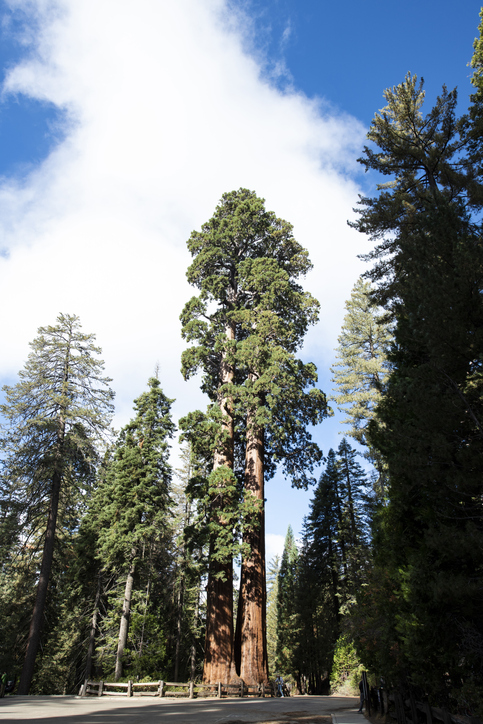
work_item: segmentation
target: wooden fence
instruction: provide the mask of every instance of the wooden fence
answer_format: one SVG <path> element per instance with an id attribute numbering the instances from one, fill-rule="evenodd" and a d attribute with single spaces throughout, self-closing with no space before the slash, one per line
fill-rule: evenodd
<path id="1" fill-rule="evenodd" d="M 127 683 L 98 681 L 93 681 L 86 679 L 78 694 L 82 697 L 89 695 L 104 696 L 130 696 L 186 697 L 191 699 L 201 695 L 205 697 L 210 696 L 220 698 L 224 696 L 235 696 L 239 697 L 252 696 L 262 697 L 269 696 L 274 696 L 275 692 L 271 684 L 263 684 L 248 686 L 243 683 L 226 685 L 221 683 L 214 685 L 199 684 L 192 681 L 187 683 L 159 681 L 151 682 L 138 682 L 128 681 Z"/>

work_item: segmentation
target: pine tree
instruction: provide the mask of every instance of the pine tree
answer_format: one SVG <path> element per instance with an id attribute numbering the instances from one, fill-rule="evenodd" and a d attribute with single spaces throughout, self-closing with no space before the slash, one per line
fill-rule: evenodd
<path id="1" fill-rule="evenodd" d="M 470 96 L 471 104 L 469 110 L 469 117 L 462 119 L 464 128 L 467 134 L 468 154 L 468 160 L 472 172 L 479 183 L 471 184 L 471 198 L 477 206 L 482 204 L 481 191 L 481 184 L 483 173 L 482 161 L 483 157 L 483 36 L 483 7 L 480 14 L 479 36 L 474 40 L 474 53 L 471 62 L 474 71 L 471 81 L 476 91 Z"/>
<path id="2" fill-rule="evenodd" d="M 197 668 L 197 652 L 200 646 L 200 634 L 202 630 L 200 619 L 200 613 L 202 578 L 206 571 L 202 554 L 190 535 L 196 516 L 196 501 L 190 496 L 190 481 L 200 472 L 191 445 L 185 445 L 181 450 L 180 460 L 183 465 L 175 471 L 178 482 L 172 489 L 172 496 L 174 501 L 175 553 L 174 589 L 176 618 L 176 626 L 173 681 L 195 680 Z"/>
<path id="3" fill-rule="evenodd" d="M 340 481 L 340 475 L 334 450 L 330 449 L 328 453 L 326 467 L 315 490 L 313 499 L 310 504 L 310 512 L 306 522 L 306 537 L 308 541 L 308 549 L 307 554 L 310 558 L 312 567 L 319 574 L 323 589 L 328 592 L 323 596 L 328 599 L 328 608 L 331 612 L 331 628 L 333 641 L 337 637 L 340 625 L 342 590 L 343 582 L 347 576 L 347 556 L 345 536 L 341 534 L 343 514 L 339 487 Z"/>
<path id="4" fill-rule="evenodd" d="M 331 369 L 336 387 L 332 398 L 347 416 L 341 423 L 350 426 L 347 433 L 367 449 L 366 457 L 377 467 L 380 476 L 383 476 L 383 464 L 374 449 L 369 447 L 367 431 L 370 422 L 373 418 L 375 409 L 381 399 L 389 370 L 389 365 L 387 356 L 392 338 L 390 327 L 382 317 L 382 310 L 377 308 L 371 300 L 371 284 L 359 277 L 345 306 L 347 311 L 338 340 L 336 355 L 337 361 Z"/>
<path id="5" fill-rule="evenodd" d="M 471 135 L 464 135 L 468 119 L 456 120 L 456 92 L 444 89 L 432 110 L 423 117 L 424 90 L 415 77 L 408 75 L 403 83 L 385 92 L 387 106 L 375 116 L 368 137 L 379 150 L 366 149 L 362 164 L 392 178 L 374 199 L 363 199 L 357 228 L 380 242 L 367 258 L 375 262 L 370 277 L 378 285 L 374 297 L 394 319 L 395 346 L 390 355 L 391 373 L 369 431 L 369 440 L 386 462 L 389 478 L 389 506 L 379 514 L 376 532 L 376 561 L 391 572 L 393 589 L 399 597 L 399 610 L 392 629 L 400 632 L 392 650 L 399 650 L 397 669 L 406 668 L 444 703 L 451 686 L 455 693 L 482 675 L 473 646 L 464 642 L 482 641 L 483 623 L 476 602 L 483 561 L 480 556 L 483 523 L 480 494 L 480 463 L 483 443 L 481 355 L 483 328 L 483 250 L 480 219 L 482 191 L 476 180 L 480 171 L 475 169 Z M 475 105 L 473 124 L 480 112 Z"/>
<path id="6" fill-rule="evenodd" d="M 277 629 L 278 607 L 278 576 L 280 568 L 280 559 L 277 554 L 268 564 L 267 575 L 267 653 L 269 669 L 270 674 L 273 676 L 276 670 Z"/>
<path id="7" fill-rule="evenodd" d="M 299 555 L 291 526 L 288 526 L 278 577 L 277 628 L 277 646 L 276 651 L 278 671 L 286 675 L 292 674 L 296 675 L 299 692 L 301 689 L 300 672 L 297 668 L 298 640 L 298 623 L 296 602 L 297 580 L 297 571 Z"/>
<path id="8" fill-rule="evenodd" d="M 25 513 L 28 528 L 30 521 L 35 525 L 42 515 L 44 526 L 43 551 L 24 664 L 18 692 L 27 695 L 34 673 L 35 661 L 41 638 L 41 632 L 49 586 L 56 535 L 58 512 L 68 506 L 68 497 L 75 489 L 90 486 L 97 458 L 96 444 L 106 432 L 112 408 L 111 402 L 113 394 L 108 387 L 108 379 L 102 377 L 103 363 L 95 357 L 101 352 L 94 344 L 94 336 L 81 333 L 78 316 L 60 314 L 56 325 L 38 329 L 39 335 L 31 344 L 32 350 L 15 386 L 4 387 L 6 402 L 0 408 L 7 425 L 3 435 L 5 456 L 2 462 L 3 476 L 9 487 L 12 505 L 18 505 Z"/>
<path id="9" fill-rule="evenodd" d="M 326 561 L 321 567 L 316 559 L 307 521 L 304 521 L 303 537 L 297 570 L 295 604 L 297 613 L 297 646 L 294 661 L 295 668 L 300 672 L 299 678 L 307 684 L 307 693 L 314 694 L 328 693 L 328 677 L 331 666 L 333 646 L 332 641 L 335 629 L 330 588 L 330 575 L 327 576 Z"/>
<path id="10" fill-rule="evenodd" d="M 310 692 L 319 693 L 327 688 L 337 641 L 342 633 L 348 629 L 347 622 L 354 608 L 355 597 L 363 582 L 368 566 L 368 525 L 365 495 L 368 480 L 356 459 L 356 453 L 343 438 L 337 453 L 331 449 L 328 454 L 326 466 L 310 504 L 310 512 L 305 522 L 303 542 L 298 565 L 296 602 L 299 624 L 299 650 L 296 665 L 308 681 Z"/>
<path id="11" fill-rule="evenodd" d="M 126 647 L 131 614 L 133 593 L 136 595 L 135 576 L 141 567 L 147 568 L 146 593 L 141 595 L 140 607 L 146 609 L 141 615 L 141 630 L 148 604 L 150 560 L 157 546 L 165 546 L 170 534 L 169 527 L 170 487 L 172 472 L 169 462 L 169 441 L 175 430 L 170 414 L 171 400 L 166 397 L 157 378 L 150 378 L 148 382 L 149 389 L 134 401 L 135 418 L 121 430 L 112 463 L 101 486 L 97 490 L 94 506 L 98 528 L 98 556 L 105 570 L 114 569 L 120 572 L 119 578 L 123 581 L 122 607 L 114 674 L 116 681 L 122 676 L 124 651 Z M 142 652 L 142 633 L 139 643 Z"/>

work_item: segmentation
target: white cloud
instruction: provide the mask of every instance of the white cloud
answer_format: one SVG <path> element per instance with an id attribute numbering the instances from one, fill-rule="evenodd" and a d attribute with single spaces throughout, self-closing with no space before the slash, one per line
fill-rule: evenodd
<path id="1" fill-rule="evenodd" d="M 177 399 L 175 413 L 183 414 L 202 403 L 197 380 L 184 384 L 179 371 L 182 344 L 178 317 L 192 292 L 184 277 L 190 258 L 185 245 L 190 233 L 211 216 L 222 192 L 246 186 L 266 198 L 268 208 L 294 224 L 297 239 L 308 248 L 315 267 L 306 285 L 322 304 L 321 321 L 306 345 L 306 352 L 327 366 L 343 316 L 343 304 L 360 269 L 361 237 L 345 224 L 357 199 L 357 187 L 350 177 L 364 133 L 360 123 L 350 116 L 335 113 L 327 103 L 307 99 L 302 93 L 276 90 L 263 80 L 258 63 L 246 53 L 244 39 L 251 26 L 240 14 L 229 16 L 223 0 L 179 0 L 172 2 L 117 0 L 14 0 L 35 22 L 29 56 L 7 74 L 4 91 L 44 100 L 65 110 L 68 120 L 68 136 L 24 182 L 4 178 L 0 186 L 0 233 L 10 256 L 0 259 L 1 340 L 0 377 L 7 380 L 21 368 L 38 325 L 53 324 L 59 312 L 79 314 L 85 331 L 96 333 L 117 395 L 118 425 L 129 419 L 133 398 L 139 395 L 158 361 L 164 392 Z"/>
<path id="2" fill-rule="evenodd" d="M 267 533 L 265 539 L 267 567 L 270 561 L 277 555 L 281 559 L 283 553 L 285 538 L 285 536 L 280 534 L 275 534 Z"/>

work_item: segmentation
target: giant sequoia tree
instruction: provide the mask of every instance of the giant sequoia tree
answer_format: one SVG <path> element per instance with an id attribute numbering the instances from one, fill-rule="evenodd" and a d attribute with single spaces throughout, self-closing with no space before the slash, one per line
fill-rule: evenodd
<path id="1" fill-rule="evenodd" d="M 187 277 L 201 292 L 186 305 L 182 317 L 184 338 L 197 343 L 183 354 L 183 368 L 186 378 L 199 369 L 203 369 L 203 388 L 213 401 L 212 418 L 217 421 L 213 469 L 208 481 L 211 537 L 204 678 L 207 682 L 228 681 L 239 673 L 249 684 L 267 680 L 264 526 L 263 505 L 265 476 L 273 474 L 276 462 L 280 460 L 296 485 L 306 485 L 314 462 L 321 457 L 307 430 L 307 423 L 315 424 L 326 415 L 325 395 L 313 387 L 317 379 L 314 365 L 301 363 L 295 356 L 308 325 L 316 321 L 318 303 L 300 287 L 298 279 L 311 269 L 307 254 L 294 238 L 291 225 L 265 210 L 263 201 L 252 192 L 242 189 L 224 195 L 212 218 L 198 231 L 191 235 L 188 245 L 194 258 Z M 232 580 L 233 528 L 240 513 L 243 518 L 243 555 L 235 662 L 233 639 Z M 194 421 L 202 419 L 190 417 L 184 424 L 199 438 Z M 244 461 L 238 460 L 234 450 L 244 450 Z M 239 482 L 243 489 L 242 500 L 237 504 Z"/>
<path id="2" fill-rule="evenodd" d="M 379 562 L 392 572 L 394 589 L 399 591 L 400 610 L 394 629 L 398 631 L 398 665 L 407 666 L 414 676 L 443 697 L 452 686 L 453 692 L 481 679 L 479 653 L 483 644 L 483 621 L 479 604 L 483 571 L 483 512 L 481 504 L 481 457 L 483 450 L 482 362 L 483 328 L 483 251 L 480 215 L 483 196 L 476 168 L 465 124 L 455 118 L 456 92 L 444 90 L 426 117 L 423 113 L 424 90 L 415 77 L 408 74 L 403 83 L 385 92 L 387 106 L 374 117 L 368 136 L 376 148 L 366 148 L 362 164 L 389 177 L 376 198 L 361 198 L 360 218 L 354 225 L 379 243 L 367 259 L 375 262 L 370 275 L 377 288 L 375 298 L 394 319 L 395 343 L 390 359 L 392 370 L 373 422 L 369 426 L 369 439 L 388 464 L 390 505 L 380 514 L 376 540 Z M 477 123 L 478 111 L 474 107 L 473 123 Z"/>
<path id="3" fill-rule="evenodd" d="M 40 644 L 54 551 L 59 505 L 65 509 L 69 494 L 79 488 L 87 488 L 91 482 L 96 460 L 96 444 L 107 429 L 112 408 L 112 393 L 108 386 L 109 379 L 102 377 L 103 363 L 97 357 L 101 350 L 94 345 L 94 335 L 82 334 L 78 317 L 60 314 L 56 325 L 38 329 L 39 335 L 31 344 L 32 349 L 24 368 L 19 374 L 20 381 L 12 387 L 4 387 L 6 402 L 0 409 L 7 423 L 3 436 L 5 456 L 2 462 L 2 477 L 10 492 L 10 504 L 20 509 L 20 520 L 24 527 L 24 536 L 43 519 L 43 551 L 38 580 L 36 598 L 31 621 L 24 664 L 18 692 L 27 695 L 32 680 L 37 652 Z"/>

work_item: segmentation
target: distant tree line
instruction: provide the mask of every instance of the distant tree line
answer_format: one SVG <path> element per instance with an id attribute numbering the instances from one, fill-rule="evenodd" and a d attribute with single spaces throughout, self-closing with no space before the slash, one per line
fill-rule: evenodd
<path id="1" fill-rule="evenodd" d="M 148 381 L 148 390 L 134 401 L 134 418 L 116 436 L 109 428 L 113 397 L 93 336 L 82 333 L 78 317 L 60 314 L 55 325 L 40 329 L 17 385 L 5 388 L 6 401 L 3 406 L 1 497 L 1 565 L 0 616 L 3 631 L 0 647 L 0 668 L 19 680 L 17 693 L 76 693 L 83 679 L 100 676 L 117 680 L 123 677 L 193 676 L 200 657 L 202 555 L 197 551 L 188 554 L 183 532 L 189 524 L 193 508 L 184 491 L 191 473 L 189 451 L 183 452 L 183 467 L 174 475 L 168 460 L 170 439 L 175 431 L 170 412 L 172 401 L 165 396 L 156 375 Z"/>

